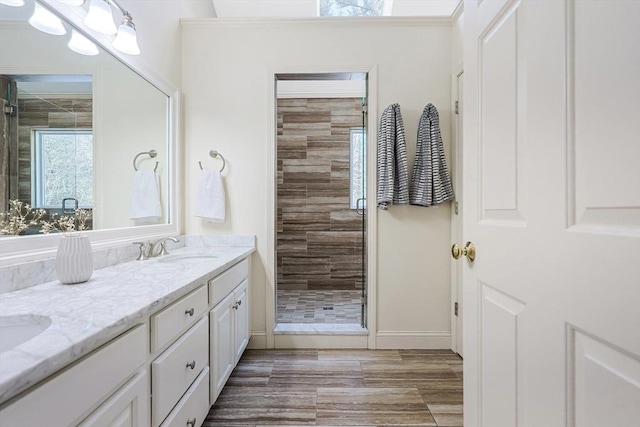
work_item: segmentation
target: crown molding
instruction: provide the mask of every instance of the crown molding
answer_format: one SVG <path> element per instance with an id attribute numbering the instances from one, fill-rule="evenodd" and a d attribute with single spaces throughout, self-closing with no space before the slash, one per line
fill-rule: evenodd
<path id="1" fill-rule="evenodd" d="M 183 28 L 270 28 L 276 26 L 282 28 L 354 28 L 400 27 L 451 26 L 452 20 L 451 16 L 438 16 L 434 17 L 363 17 L 353 18 L 349 17 L 329 18 L 235 18 L 180 19 Z"/>

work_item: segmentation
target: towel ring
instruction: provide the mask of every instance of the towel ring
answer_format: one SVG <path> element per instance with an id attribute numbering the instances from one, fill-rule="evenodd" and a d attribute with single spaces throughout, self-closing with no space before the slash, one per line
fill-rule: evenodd
<path id="1" fill-rule="evenodd" d="M 220 157 L 223 163 L 221 168 L 220 171 L 221 172 L 225 169 L 226 163 L 224 156 L 215 150 L 210 150 L 209 152 L 209 156 L 213 158 L 215 158 Z M 205 170 L 204 169 L 200 160 L 198 163 L 201 170 Z"/>
<path id="2" fill-rule="evenodd" d="M 138 171 L 137 165 L 136 163 L 138 158 L 143 155 L 148 155 L 152 158 L 155 158 L 157 155 L 157 151 L 152 149 L 153 150 L 151 150 L 147 152 L 141 152 L 136 155 L 133 160 L 133 166 L 135 171 Z M 157 160 L 154 168 L 154 172 L 156 172 L 158 167 L 159 162 Z"/>

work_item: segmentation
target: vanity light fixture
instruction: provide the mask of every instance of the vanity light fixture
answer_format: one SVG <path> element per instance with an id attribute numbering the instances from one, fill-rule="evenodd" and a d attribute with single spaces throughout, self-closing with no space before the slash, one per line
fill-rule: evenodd
<path id="1" fill-rule="evenodd" d="M 70 40 L 68 43 L 68 47 L 72 50 L 80 54 L 92 56 L 100 54 L 96 45 L 79 32 L 73 29 Z"/>
<path id="2" fill-rule="evenodd" d="M 19 7 L 23 6 L 25 4 L 24 0 L 0 0 L 0 4 L 3 4 L 8 6 Z"/>
<path id="3" fill-rule="evenodd" d="M 117 34 L 112 44 L 114 48 L 124 53 L 132 55 L 140 55 L 140 50 L 137 41 L 135 26 L 133 23 L 131 15 L 127 13 L 124 14 L 121 24 L 118 28 Z"/>
<path id="4" fill-rule="evenodd" d="M 113 44 L 114 48 L 124 53 L 132 55 L 139 55 L 140 51 L 137 41 L 137 37 L 132 15 L 118 4 L 115 0 L 91 0 L 89 6 L 89 10 L 85 18 L 85 22 L 88 27 L 104 34 L 116 34 Z M 123 15 L 122 20 L 120 25 L 116 28 L 111 7 L 116 9 Z"/>
<path id="5" fill-rule="evenodd" d="M 46 33 L 54 35 L 62 35 L 66 34 L 66 30 L 59 18 L 47 9 L 36 2 L 34 4 L 34 12 L 28 22 L 35 28 Z"/>
<path id="6" fill-rule="evenodd" d="M 88 11 L 84 21 L 87 26 L 92 29 L 103 34 L 116 34 L 117 30 L 113 18 L 111 9 L 107 0 L 91 0 Z"/>

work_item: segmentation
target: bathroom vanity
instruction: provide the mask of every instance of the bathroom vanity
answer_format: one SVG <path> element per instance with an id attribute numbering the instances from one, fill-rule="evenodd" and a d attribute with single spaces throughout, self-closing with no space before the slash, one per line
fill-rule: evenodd
<path id="1" fill-rule="evenodd" d="M 147 261 L 131 261 L 96 271 L 92 279 L 84 284 L 67 286 L 54 282 L 0 295 L 0 319 L 38 320 L 49 319 L 51 325 L 26 342 L 0 353 L 0 424 L 14 427 L 53 426 L 200 426 L 246 347 L 249 339 L 248 280 L 250 256 L 254 247 L 188 247 Z"/>

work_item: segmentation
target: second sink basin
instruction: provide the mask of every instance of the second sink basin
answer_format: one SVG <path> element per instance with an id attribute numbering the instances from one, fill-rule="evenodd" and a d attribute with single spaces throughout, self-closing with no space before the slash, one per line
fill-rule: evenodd
<path id="1" fill-rule="evenodd" d="M 219 257 L 213 254 L 195 254 L 183 254 L 167 255 L 159 258 L 158 262 L 163 262 L 168 263 L 184 261 L 203 261 L 209 259 L 214 259 Z"/>
<path id="2" fill-rule="evenodd" d="M 49 317 L 36 315 L 14 315 L 12 316 L 0 316 L 0 353 L 6 351 L 10 350 L 28 341 L 46 330 L 51 324 L 51 320 Z"/>

